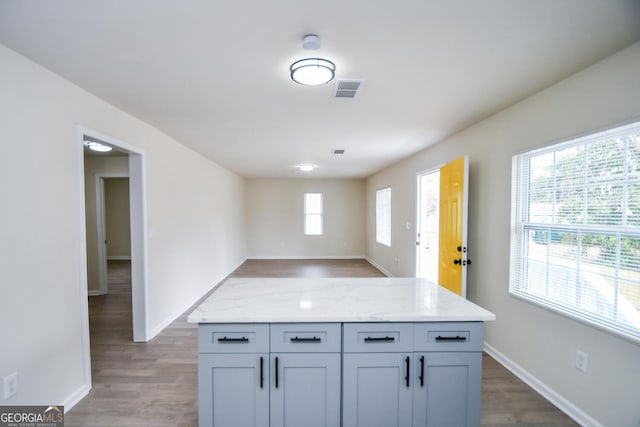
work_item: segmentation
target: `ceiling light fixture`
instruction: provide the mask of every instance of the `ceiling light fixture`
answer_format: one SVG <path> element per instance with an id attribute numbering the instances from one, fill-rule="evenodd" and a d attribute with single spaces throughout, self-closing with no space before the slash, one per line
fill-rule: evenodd
<path id="1" fill-rule="evenodd" d="M 98 142 L 89 140 L 84 140 L 84 144 L 88 149 L 99 152 L 108 152 L 112 150 L 112 147 L 107 145 L 102 144 Z"/>
<path id="2" fill-rule="evenodd" d="M 336 68 L 334 63 L 326 59 L 317 58 L 307 58 L 296 61 L 290 66 L 290 76 L 293 81 L 300 84 L 312 86 L 325 84 L 332 80 L 335 76 L 335 70 Z M 320 46 L 320 38 L 316 35 L 306 35 L 303 39 L 303 48 L 306 50 L 317 50 Z"/>
<path id="3" fill-rule="evenodd" d="M 312 164 L 306 163 L 305 164 L 301 164 L 297 165 L 297 167 L 300 171 L 305 172 L 310 172 L 314 170 L 316 166 Z"/>

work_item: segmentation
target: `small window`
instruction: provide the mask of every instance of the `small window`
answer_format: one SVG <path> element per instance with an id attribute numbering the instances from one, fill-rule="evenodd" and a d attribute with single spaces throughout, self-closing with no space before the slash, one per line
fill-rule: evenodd
<path id="1" fill-rule="evenodd" d="M 376 191 L 376 241 L 387 246 L 391 246 L 391 188 L 385 188 Z"/>
<path id="2" fill-rule="evenodd" d="M 514 156 L 512 178 L 512 216 L 510 294 L 636 341 L 640 341 L 640 123 L 637 123 Z"/>
<path id="3" fill-rule="evenodd" d="M 323 197 L 322 193 L 304 193 L 304 231 L 305 235 L 323 235 Z"/>

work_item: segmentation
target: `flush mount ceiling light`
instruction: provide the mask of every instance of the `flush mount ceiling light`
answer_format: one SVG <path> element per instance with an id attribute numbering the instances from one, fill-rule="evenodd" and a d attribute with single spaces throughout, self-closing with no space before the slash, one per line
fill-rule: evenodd
<path id="1" fill-rule="evenodd" d="M 332 80 L 335 76 L 335 64 L 327 59 L 317 58 L 307 58 L 296 61 L 290 67 L 290 76 L 293 81 L 300 84 L 312 86 L 325 84 Z M 316 35 L 306 35 L 303 39 L 303 48 L 306 50 L 317 50 L 320 46 L 320 38 Z"/>
<path id="2" fill-rule="evenodd" d="M 99 152 L 108 152 L 112 150 L 112 147 L 107 145 L 102 144 L 98 142 L 89 140 L 84 140 L 84 144 L 88 149 Z"/>
<path id="3" fill-rule="evenodd" d="M 300 164 L 296 166 L 300 171 L 305 172 L 309 172 L 313 171 L 314 168 L 315 170 L 315 165 L 307 163 L 303 164 Z"/>

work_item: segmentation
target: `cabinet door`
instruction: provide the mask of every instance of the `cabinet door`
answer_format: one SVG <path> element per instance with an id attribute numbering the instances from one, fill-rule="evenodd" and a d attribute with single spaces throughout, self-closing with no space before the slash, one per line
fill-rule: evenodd
<path id="1" fill-rule="evenodd" d="M 370 427 L 374 426 L 395 427 L 407 427 L 412 425 L 412 388 L 411 377 L 407 371 L 410 367 L 412 353 L 346 353 L 343 358 L 343 427 Z M 409 366 L 406 365 L 409 357 Z"/>
<path id="2" fill-rule="evenodd" d="M 482 354 L 478 352 L 444 352 L 442 353 L 416 353 L 414 360 L 414 391 L 413 414 L 414 427 L 463 427 L 480 426 L 481 374 Z"/>
<path id="3" fill-rule="evenodd" d="M 199 393 L 199 427 L 269 427 L 269 363 L 268 354 L 251 353 L 247 354 L 210 354 L 200 353 L 199 358 L 198 383 Z"/>
<path id="4" fill-rule="evenodd" d="M 340 353 L 313 354 L 309 353 L 271 353 L 271 367 L 273 371 L 270 388 L 271 410 L 271 427 L 295 427 L 299 426 L 310 427 L 340 427 Z"/>

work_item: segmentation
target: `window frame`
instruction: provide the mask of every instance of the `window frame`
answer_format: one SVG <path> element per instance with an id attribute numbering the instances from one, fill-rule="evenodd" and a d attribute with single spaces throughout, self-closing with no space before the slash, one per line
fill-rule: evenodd
<path id="1" fill-rule="evenodd" d="M 324 212 L 324 197 L 322 192 L 305 192 L 303 197 L 304 203 L 303 202 L 304 221 L 303 230 L 305 236 L 320 236 L 324 234 L 323 214 Z M 320 207 L 319 212 L 309 212 L 308 201 L 308 196 L 319 196 L 319 203 Z M 310 232 L 309 227 L 310 221 L 308 220 L 312 217 L 320 217 L 320 228 L 318 232 Z"/>
<path id="2" fill-rule="evenodd" d="M 629 187 L 640 185 L 637 169 L 631 169 L 631 161 L 637 161 L 637 144 L 640 140 L 640 121 L 516 154 L 512 158 L 511 221 L 509 295 L 635 342 L 640 342 L 640 309 L 630 310 L 628 302 L 621 291 L 621 283 L 634 289 L 636 294 L 640 296 L 640 281 L 621 277 L 631 272 L 631 277 L 640 270 L 640 263 L 624 265 L 621 261 L 620 243 L 626 239 L 631 241 L 640 239 L 640 226 L 635 218 L 629 225 L 628 218 L 635 215 L 628 207 L 631 200 Z M 566 190 L 558 180 L 559 161 L 557 153 L 571 148 L 584 149 L 585 165 L 574 164 L 584 168 L 584 181 L 576 184 L 576 188 L 582 186 L 581 212 L 574 221 L 563 222 L 559 213 L 562 208 L 556 193 Z M 539 215 L 537 222 L 531 220 L 535 194 L 531 189 L 534 174 L 531 160 L 549 154 L 553 155 L 552 213 Z M 600 224 L 594 224 L 586 214 L 581 217 L 598 198 L 590 199 L 589 190 L 598 186 L 622 185 L 622 210 L 620 226 L 606 223 L 617 218 L 610 212 Z M 590 174 L 589 151 L 617 139 L 623 140 L 624 154 L 620 163 L 611 163 L 622 168 L 623 179 L 596 179 Z M 595 237 L 615 238 L 616 254 L 613 260 L 613 285 L 611 273 L 602 273 L 603 267 L 590 259 L 586 251 L 585 238 Z M 559 260 L 549 255 L 553 243 L 568 236 L 577 238 L 575 256 Z M 546 260 L 542 261 L 529 254 L 533 242 L 547 245 Z M 535 274 L 540 266 L 544 266 L 545 280 L 534 282 L 530 276 L 539 277 Z M 602 244 L 588 247 L 596 247 L 601 258 L 606 246 Z M 543 296 L 540 291 L 541 282 L 545 289 Z M 550 222 L 544 222 L 550 214 L 552 218 Z M 567 260 L 576 264 L 567 266 Z M 609 292 L 614 296 L 607 301 Z M 628 262 L 633 262 L 634 257 L 630 256 Z M 556 286 L 560 282 L 567 286 Z M 540 167 L 535 171 L 539 172 L 544 169 Z"/>
<path id="3" fill-rule="evenodd" d="M 375 206 L 376 210 L 375 222 L 376 226 L 376 242 L 386 246 L 391 247 L 391 205 L 392 191 L 390 186 L 376 190 Z M 383 199 L 384 196 L 387 200 Z"/>

